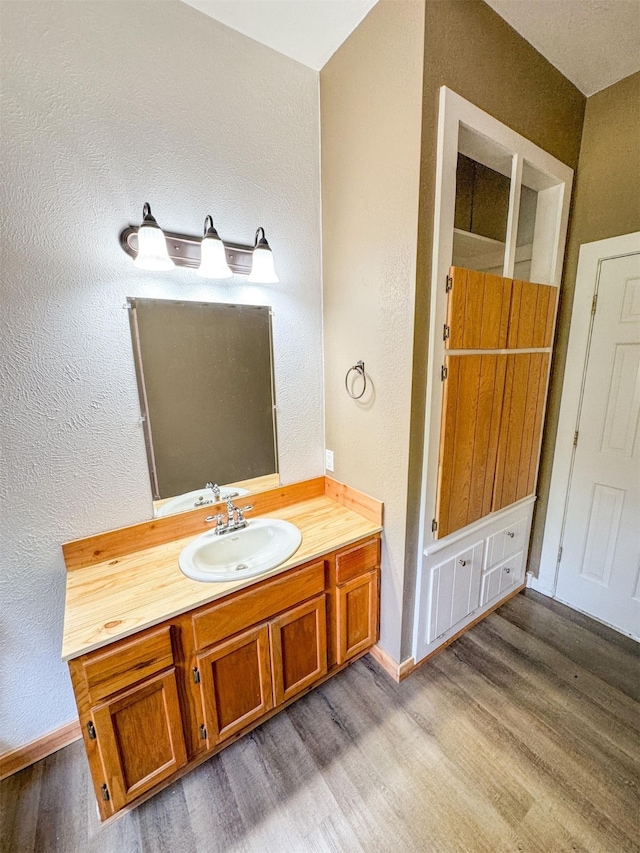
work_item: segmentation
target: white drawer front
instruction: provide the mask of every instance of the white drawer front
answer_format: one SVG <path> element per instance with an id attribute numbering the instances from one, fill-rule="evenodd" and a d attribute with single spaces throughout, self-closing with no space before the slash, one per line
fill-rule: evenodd
<path id="1" fill-rule="evenodd" d="M 478 605 L 483 558 L 484 542 L 482 541 L 446 560 L 432 567 L 430 571 L 430 598 L 428 642 L 431 642 L 468 616 Z"/>
<path id="2" fill-rule="evenodd" d="M 494 566 L 505 558 L 525 548 L 525 538 L 528 528 L 527 522 L 529 517 L 525 516 L 516 519 L 507 526 L 498 531 L 487 538 L 487 548 L 486 567 L 488 569 Z"/>
<path id="3" fill-rule="evenodd" d="M 524 571 L 524 550 L 505 559 L 483 574 L 481 591 L 480 606 L 483 606 L 506 591 L 511 587 L 518 585 L 522 582 Z"/>

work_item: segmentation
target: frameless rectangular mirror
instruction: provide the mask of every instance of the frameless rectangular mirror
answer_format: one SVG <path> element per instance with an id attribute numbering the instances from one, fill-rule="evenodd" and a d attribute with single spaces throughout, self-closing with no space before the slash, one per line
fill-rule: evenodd
<path id="1" fill-rule="evenodd" d="M 273 369 L 271 313 L 269 307 L 215 303 L 129 298 L 128 303 L 134 359 L 142 412 L 153 503 L 154 516 L 170 515 L 279 485 Z"/>

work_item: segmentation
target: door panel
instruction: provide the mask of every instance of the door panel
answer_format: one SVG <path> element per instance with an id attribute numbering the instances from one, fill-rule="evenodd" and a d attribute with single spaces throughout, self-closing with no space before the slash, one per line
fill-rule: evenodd
<path id="1" fill-rule="evenodd" d="M 507 359 L 504 355 L 447 356 L 446 363 L 448 373 L 444 389 L 437 513 L 437 538 L 441 538 L 488 514 L 491 510 L 502 405 L 502 395 Z"/>
<path id="2" fill-rule="evenodd" d="M 507 332 L 511 294 L 511 280 L 498 276 L 457 267 L 452 267 L 450 273 L 452 284 L 448 299 L 448 315 L 449 337 L 444 344 L 447 349 L 504 349 L 507 344 Z"/>
<path id="3" fill-rule="evenodd" d="M 484 542 L 481 541 L 430 569 L 430 608 L 428 632 L 428 643 L 432 642 L 471 614 L 478 606 L 483 558 Z"/>
<path id="4" fill-rule="evenodd" d="M 520 349 L 550 347 L 552 342 L 555 314 L 555 309 L 558 289 L 550 286 L 515 280 L 512 287 L 509 319 L 508 338 L 507 347 L 511 349 Z"/>
<path id="5" fill-rule="evenodd" d="M 276 705 L 280 705 L 327 673 L 326 618 L 326 595 L 321 595 L 314 599 L 288 611 L 270 622 L 269 626 L 271 642 L 274 700 Z"/>
<path id="6" fill-rule="evenodd" d="M 337 588 L 336 606 L 337 614 L 337 663 L 340 664 L 377 642 L 378 630 L 378 572 L 374 571 L 356 578 Z"/>
<path id="7" fill-rule="evenodd" d="M 560 600 L 634 636 L 640 638 L 640 480 L 640 253 L 601 260 L 597 276 L 597 305 L 585 370 L 582 402 L 571 482 L 568 496 L 556 593 Z"/>
<path id="8" fill-rule="evenodd" d="M 93 709 L 93 718 L 113 806 L 117 810 L 172 774 L 187 762 L 174 668 L 167 671 L 143 682 L 128 691 Z"/>
<path id="9" fill-rule="evenodd" d="M 507 362 L 495 481 L 492 509 L 497 510 L 507 506 L 534 492 L 548 377 L 549 353 L 522 353 L 507 356 Z"/>
<path id="10" fill-rule="evenodd" d="M 210 746 L 232 735 L 263 715 L 273 707 L 269 647 L 269 633 L 267 625 L 261 625 L 215 646 L 209 651 L 197 656 L 207 734 L 206 743 Z"/>

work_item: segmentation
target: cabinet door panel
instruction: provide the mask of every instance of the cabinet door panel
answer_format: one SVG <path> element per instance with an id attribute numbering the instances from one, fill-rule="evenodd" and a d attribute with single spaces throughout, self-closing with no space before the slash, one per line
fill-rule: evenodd
<path id="1" fill-rule="evenodd" d="M 173 773 L 186 763 L 186 755 L 174 668 L 145 681 L 128 691 L 93 709 L 93 718 L 114 810 L 119 809 Z"/>
<path id="2" fill-rule="evenodd" d="M 269 653 L 269 634 L 267 625 L 261 625 L 216 646 L 197 657 L 207 734 L 207 741 L 210 746 L 234 734 L 257 719 L 273 707 Z"/>
<path id="3" fill-rule="evenodd" d="M 551 286 L 516 280 L 513 284 L 509 319 L 508 348 L 514 349 L 550 347 L 553 335 L 553 325 L 558 289 Z"/>
<path id="4" fill-rule="evenodd" d="M 493 499 L 492 510 L 497 510 L 534 493 L 548 375 L 549 353 L 521 353 L 507 356 L 507 365 Z"/>
<path id="5" fill-rule="evenodd" d="M 520 551 L 495 566 L 483 575 L 480 606 L 484 606 L 499 595 L 504 594 L 512 587 L 521 583 L 523 578 L 524 552 Z"/>
<path id="6" fill-rule="evenodd" d="M 449 337 L 444 345 L 448 349 L 504 349 L 507 344 L 508 325 L 512 280 L 498 276 L 457 267 L 452 267 L 450 273 L 452 284 L 448 299 L 448 315 Z"/>
<path id="7" fill-rule="evenodd" d="M 502 397 L 507 356 L 500 355 L 447 356 L 446 363 L 448 374 L 444 389 L 436 520 L 438 524 L 436 536 L 441 538 L 488 514 L 491 510 L 502 405 Z"/>
<path id="8" fill-rule="evenodd" d="M 281 704 L 327 673 L 326 616 L 325 595 L 321 595 L 311 601 L 290 610 L 270 622 L 269 626 L 271 641 L 274 698 L 276 706 Z"/>
<path id="9" fill-rule="evenodd" d="M 378 572 L 375 571 L 354 579 L 338 588 L 336 605 L 337 615 L 337 663 L 340 664 L 371 646 L 377 641 L 378 629 Z"/>
<path id="10" fill-rule="evenodd" d="M 470 615 L 478 606 L 484 546 L 485 542 L 481 541 L 433 567 L 430 573 L 430 604 L 428 634 L 428 643 L 432 642 Z"/>

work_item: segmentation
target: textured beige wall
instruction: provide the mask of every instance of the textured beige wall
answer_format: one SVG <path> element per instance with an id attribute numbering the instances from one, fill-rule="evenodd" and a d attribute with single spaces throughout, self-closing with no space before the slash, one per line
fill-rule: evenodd
<path id="1" fill-rule="evenodd" d="M 577 173 L 557 332 L 539 481 L 538 500 L 530 554 L 529 567 L 537 573 L 539 566 L 560 403 L 566 357 L 579 251 L 581 244 L 640 230 L 640 71 L 587 99 L 579 163 Z"/>
<path id="2" fill-rule="evenodd" d="M 419 189 L 424 10 L 423 0 L 381 0 L 320 73 L 321 108 L 326 446 L 335 452 L 335 477 L 385 501 L 385 529 L 382 560 L 381 645 L 399 661 L 402 611 L 415 280 Z M 345 371 L 359 359 L 364 359 L 371 389 L 360 402 L 351 401 L 344 390 Z"/>
<path id="3" fill-rule="evenodd" d="M 2 119 L 1 123 L 0 226 L 2 232 L 0 338 L 0 447 L 7 450 L 0 468 L 0 754 L 35 739 L 77 716 L 67 668 L 59 659 L 65 585 L 61 542 L 151 518 L 152 507 L 127 313 L 122 307 L 128 296 L 273 305 L 274 352 L 281 476 L 286 483 L 322 473 L 323 421 L 319 192 L 318 74 L 179 2 L 0 2 Z M 210 212 L 223 239 L 251 242 L 257 225 L 265 226 L 281 282 L 276 286 L 251 286 L 240 276 L 219 283 L 182 268 L 160 274 L 136 269 L 117 243 L 122 227 L 139 221 L 144 201 L 149 201 L 161 226 L 178 232 L 197 233 Z"/>
<path id="4" fill-rule="evenodd" d="M 424 428 L 431 256 L 433 226 L 438 100 L 440 86 L 445 85 L 573 168 L 577 166 L 585 98 L 568 80 L 487 5 L 479 0 L 427 0 L 425 8 L 425 43 L 422 154 L 415 339 L 407 519 L 407 542 L 404 598 L 409 604 L 414 597 Z M 410 654 L 412 623 L 408 617 L 403 624 L 402 658 Z"/>

